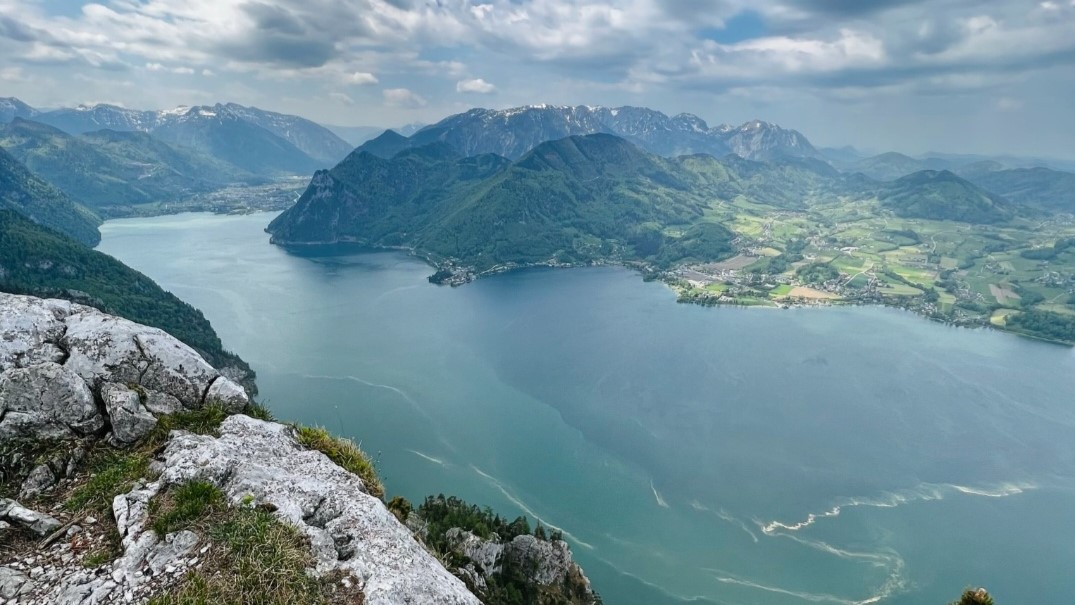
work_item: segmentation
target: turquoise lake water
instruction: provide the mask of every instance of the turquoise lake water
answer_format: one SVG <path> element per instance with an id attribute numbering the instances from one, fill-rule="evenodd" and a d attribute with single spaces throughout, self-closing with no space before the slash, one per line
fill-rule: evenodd
<path id="1" fill-rule="evenodd" d="M 901 311 L 879 308 L 765 310 L 679 306 L 670 290 L 621 268 L 533 270 L 497 276 L 455 289 L 429 285 L 430 267 L 401 253 L 351 251 L 334 256 L 294 255 L 270 244 L 263 230 L 274 215 L 225 216 L 192 214 L 106 222 L 100 249 L 144 273 L 206 314 L 226 344 L 255 367 L 262 398 L 279 418 L 317 424 L 353 438 L 374 456 L 388 492 L 417 500 L 440 491 L 562 529 L 607 605 L 698 604 L 776 605 L 880 603 L 945 605 L 969 585 L 987 585 L 1000 605 L 1070 603 L 1075 585 L 1075 351 L 1002 333 L 949 327 Z"/>

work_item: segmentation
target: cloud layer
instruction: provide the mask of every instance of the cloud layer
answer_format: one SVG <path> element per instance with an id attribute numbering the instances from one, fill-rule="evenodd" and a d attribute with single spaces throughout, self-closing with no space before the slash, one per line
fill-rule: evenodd
<path id="1" fill-rule="evenodd" d="M 79 5 L 67 0 L 0 0 L 0 53 L 11 59 L 0 74 L 0 84 L 33 102 L 62 103 L 119 96 L 131 104 L 152 105 L 222 99 L 275 104 L 277 109 L 328 114 L 338 122 L 428 120 L 467 107 L 477 96 L 496 107 L 531 102 L 647 104 L 671 111 L 688 110 L 718 122 L 757 115 L 789 121 L 804 130 L 842 115 L 854 120 L 872 104 L 907 118 L 916 110 L 939 119 L 955 98 L 978 111 L 1009 115 L 1048 108 L 1075 87 L 1075 0 L 981 0 L 778 0 L 762 6 L 745 0 L 345 0 L 114 0 Z M 77 92 L 69 89 L 72 78 L 82 79 Z M 740 115 L 719 115 L 718 105 Z M 1070 116 L 1062 132 L 1072 134 Z M 678 106 L 686 101 L 706 106 Z M 357 107 L 366 114 L 352 118 Z"/>

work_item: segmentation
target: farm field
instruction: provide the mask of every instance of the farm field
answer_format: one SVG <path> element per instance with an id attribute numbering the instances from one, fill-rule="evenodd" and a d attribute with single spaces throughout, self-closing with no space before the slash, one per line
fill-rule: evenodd
<path id="1" fill-rule="evenodd" d="M 681 301 L 705 304 L 755 305 L 768 300 L 775 304 L 883 304 L 908 308 L 938 320 L 964 325 L 989 325 L 1072 345 L 1075 334 L 1065 337 L 1066 332 L 1040 333 L 1025 326 L 1031 320 L 1064 326 L 1066 319 L 1075 319 L 1075 216 L 1058 216 L 1046 221 L 1022 217 L 996 226 L 897 217 L 874 202 L 850 201 L 835 205 L 828 196 L 824 204 L 807 201 L 805 210 L 795 211 L 751 203 L 723 202 L 711 206 L 709 219 L 729 227 L 737 236 L 738 254 L 722 262 L 702 265 L 688 264 L 668 272 L 664 279 L 676 289 Z M 689 283 L 681 279 L 688 271 L 692 279 Z"/>

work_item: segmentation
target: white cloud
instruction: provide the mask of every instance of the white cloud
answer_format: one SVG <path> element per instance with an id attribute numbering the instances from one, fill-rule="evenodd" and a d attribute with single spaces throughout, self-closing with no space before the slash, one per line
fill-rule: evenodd
<path id="1" fill-rule="evenodd" d="M 491 94 L 496 91 L 496 87 L 492 84 L 480 78 L 474 79 L 467 79 L 457 82 L 456 87 L 456 91 L 462 93 Z"/>
<path id="2" fill-rule="evenodd" d="M 175 67 L 168 67 L 158 62 L 150 62 L 145 64 L 145 69 L 149 71 L 171 73 L 181 75 L 191 75 L 195 73 L 195 68 L 181 66 Z"/>
<path id="3" fill-rule="evenodd" d="M 333 100 L 343 105 L 349 106 L 353 106 L 357 103 L 351 97 L 343 93 L 339 92 L 331 92 L 328 96 Z"/>
<path id="4" fill-rule="evenodd" d="M 383 97 L 386 105 L 393 107 L 412 109 L 423 107 L 427 105 L 428 101 L 424 98 L 405 88 L 394 88 L 383 90 Z"/>
<path id="5" fill-rule="evenodd" d="M 19 82 L 25 80 L 24 70 L 20 67 L 8 67 L 4 68 L 0 68 L 0 80 L 10 82 Z"/>
<path id="6" fill-rule="evenodd" d="M 1019 99 L 1026 113 L 1049 100 L 1069 98 L 1075 86 L 1075 64 L 1075 0 L 929 0 L 775 0 L 763 4 L 746 0 L 185 0 L 72 0 L 83 9 L 55 16 L 38 0 L 0 0 L 0 77 L 9 78 L 22 69 L 20 82 L 4 79 L 10 92 L 58 104 L 73 94 L 68 87 L 78 73 L 89 76 L 77 93 L 102 97 L 128 96 L 128 106 L 165 106 L 192 101 L 232 100 L 353 119 L 336 93 L 345 94 L 389 126 L 401 119 L 431 120 L 469 106 L 465 95 L 498 93 L 498 104 L 540 102 L 638 104 L 702 113 L 711 120 L 733 119 L 716 99 L 751 105 L 756 110 L 735 118 L 766 117 L 783 107 L 795 120 L 808 119 L 788 108 L 806 99 L 833 104 L 902 99 L 909 108 L 929 97 L 989 92 L 963 101 L 986 113 L 999 111 L 999 98 Z M 754 38 L 723 38 L 725 23 L 747 9 L 761 22 Z M 1033 95 L 1019 89 L 1030 74 L 1062 74 Z M 152 78 L 156 88 L 140 85 L 147 71 L 163 74 L 199 74 L 216 78 Z M 357 88 L 390 83 L 381 104 Z"/>
<path id="7" fill-rule="evenodd" d="M 373 85 L 379 83 L 378 79 L 374 74 L 366 72 L 360 72 L 356 71 L 346 75 L 344 79 L 347 83 L 360 86 L 369 85 Z"/>

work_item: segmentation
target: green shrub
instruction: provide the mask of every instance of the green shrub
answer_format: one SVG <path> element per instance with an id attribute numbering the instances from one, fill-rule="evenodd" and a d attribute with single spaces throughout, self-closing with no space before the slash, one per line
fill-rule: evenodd
<path id="1" fill-rule="evenodd" d="M 994 601 L 985 589 L 980 588 L 974 589 L 967 588 L 964 592 L 961 599 L 950 604 L 951 605 L 994 605 Z"/>

